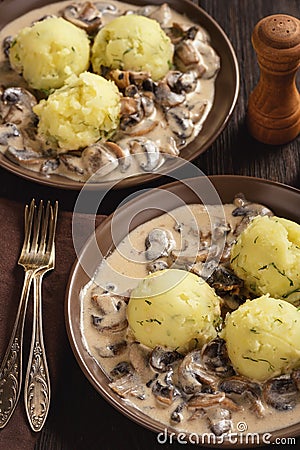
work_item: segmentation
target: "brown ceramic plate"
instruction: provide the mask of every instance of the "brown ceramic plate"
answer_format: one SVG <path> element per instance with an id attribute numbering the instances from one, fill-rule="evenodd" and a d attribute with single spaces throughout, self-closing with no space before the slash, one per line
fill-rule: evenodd
<path id="1" fill-rule="evenodd" d="M 120 240 L 125 236 L 126 230 L 130 231 L 144 222 L 160 215 L 164 212 L 181 205 L 183 200 L 186 203 L 199 203 L 199 193 L 202 198 L 207 190 L 208 182 L 206 176 L 187 180 L 175 182 L 147 192 L 128 202 L 111 215 L 96 229 L 95 236 L 96 242 L 91 238 L 84 247 L 71 272 L 66 296 L 65 315 L 67 329 L 69 340 L 76 358 L 82 370 L 90 382 L 103 397 L 119 411 L 137 423 L 157 433 L 162 432 L 165 427 L 158 422 L 148 417 L 123 401 L 119 396 L 110 389 L 108 385 L 109 381 L 97 363 L 89 354 L 84 345 L 80 329 L 80 306 L 79 297 L 81 290 L 90 279 L 87 273 L 83 270 L 82 265 L 87 269 L 88 273 L 94 273 L 100 262 L 99 257 L 99 249 L 104 256 L 113 247 L 112 226 L 113 220 L 114 236 L 118 235 Z M 223 203 L 232 202 L 235 194 L 242 192 L 251 201 L 265 204 L 274 211 L 276 215 L 291 219 L 300 223 L 300 190 L 274 182 L 256 178 L 224 175 L 208 177 Z M 272 439 L 296 436 L 300 435 L 300 419 L 298 424 L 272 432 Z M 230 447 L 232 443 L 225 441 L 222 445 Z M 255 445 L 249 441 L 247 446 Z M 171 199 L 168 193 L 174 194 Z M 170 428 L 170 432 L 177 432 Z"/>
<path id="2" fill-rule="evenodd" d="M 149 173 L 127 178 L 117 184 L 117 188 L 124 188 L 148 182 L 179 167 L 185 160 L 190 161 L 206 150 L 215 140 L 224 128 L 235 106 L 239 90 L 239 70 L 235 52 L 228 38 L 218 24 L 202 9 L 187 0 L 166 0 L 172 8 L 187 16 L 206 29 L 211 37 L 211 44 L 221 58 L 221 68 L 217 77 L 214 104 L 206 120 L 199 136 L 189 145 L 181 151 L 181 158 L 165 164 L 160 170 L 160 174 Z M 6 169 L 24 178 L 46 185 L 67 189 L 81 190 L 83 183 L 71 180 L 58 175 L 46 175 L 29 170 L 12 162 L 0 154 L 0 165 Z M 0 29 L 15 18 L 31 10 L 53 2 L 49 0 L 28 0 L 24 2 L 20 0 L 3 0 L 1 4 Z M 106 189 L 112 183 L 104 182 L 87 185 L 89 190 Z M 139 5 L 154 4 L 162 4 L 161 0 L 132 0 L 131 3 Z"/>

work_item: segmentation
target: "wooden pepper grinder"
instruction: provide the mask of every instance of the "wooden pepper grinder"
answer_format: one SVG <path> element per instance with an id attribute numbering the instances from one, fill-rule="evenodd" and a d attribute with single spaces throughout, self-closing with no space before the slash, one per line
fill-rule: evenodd
<path id="1" fill-rule="evenodd" d="M 300 96 L 296 84 L 296 74 L 300 60 L 300 21 L 292 16 L 281 14 L 266 17 L 259 21 L 253 30 L 252 43 L 257 55 L 258 62 L 260 69 L 260 78 L 258 83 L 249 98 L 247 118 L 248 128 L 253 137 L 264 143 L 274 145 L 287 143 L 297 137 L 300 132 Z"/>

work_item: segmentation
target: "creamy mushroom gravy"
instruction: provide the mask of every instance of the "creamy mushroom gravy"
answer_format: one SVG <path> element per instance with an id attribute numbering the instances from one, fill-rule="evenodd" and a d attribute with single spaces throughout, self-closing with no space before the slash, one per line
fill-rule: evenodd
<path id="1" fill-rule="evenodd" d="M 246 298 L 241 281 L 228 269 L 230 248 L 237 236 L 256 215 L 273 215 L 265 206 L 247 202 L 242 195 L 238 195 L 232 204 L 224 204 L 225 217 L 221 213 L 220 207 L 214 206 L 209 211 L 214 220 L 212 226 L 205 208 L 198 204 L 180 207 L 144 223 L 133 230 L 104 258 L 90 283 L 83 288 L 81 295 L 81 331 L 84 344 L 89 353 L 106 374 L 109 387 L 120 396 L 125 403 L 132 405 L 145 414 L 170 429 L 180 432 L 201 434 L 211 432 L 218 436 L 228 433 L 241 432 L 238 423 L 245 422 L 244 432 L 257 433 L 271 432 L 299 422 L 300 416 L 299 391 L 300 387 L 300 369 L 261 384 L 238 376 L 234 371 L 229 361 L 224 341 L 219 336 L 201 349 L 195 349 L 186 354 L 160 347 L 152 350 L 136 342 L 130 331 L 126 318 L 126 306 L 131 289 L 150 272 L 167 267 L 180 268 L 208 277 L 207 281 L 223 299 L 222 316 L 237 308 Z M 206 273 L 204 262 L 210 249 L 212 262 L 218 254 L 219 264 L 213 272 Z M 222 246 L 222 236 L 226 241 Z"/>
<path id="2" fill-rule="evenodd" d="M 0 31 L 0 41 L 3 45 L 0 51 L 0 123 L 0 150 L 12 161 L 31 170 L 45 174 L 59 174 L 65 177 L 84 182 L 97 172 L 97 176 L 92 181 L 116 180 L 133 175 L 155 171 L 169 160 L 179 155 L 181 149 L 197 137 L 213 104 L 215 81 L 220 65 L 219 57 L 210 45 L 208 33 L 197 24 L 171 9 L 168 5 L 140 7 L 115 1 L 87 3 L 65 1 L 48 5 L 30 12 L 12 22 Z M 159 21 L 162 27 L 170 37 L 175 47 L 174 66 L 162 81 L 154 83 L 145 72 L 124 72 L 117 70 L 104 71 L 103 75 L 114 80 L 123 96 L 119 129 L 110 140 L 117 145 L 102 141 L 79 151 L 71 151 L 58 155 L 55 148 L 50 147 L 36 135 L 36 118 L 31 109 L 41 96 L 40 92 L 30 90 L 22 77 L 11 70 L 7 55 L 11 37 L 15 36 L 19 30 L 48 15 L 62 15 L 77 25 L 83 25 L 76 17 L 78 13 L 77 8 L 93 18 L 98 15 L 102 26 L 117 16 L 134 11 L 139 14 L 148 16 Z M 78 6 L 70 12 L 70 6 L 74 4 Z M 84 20 L 85 27 L 88 20 Z"/>

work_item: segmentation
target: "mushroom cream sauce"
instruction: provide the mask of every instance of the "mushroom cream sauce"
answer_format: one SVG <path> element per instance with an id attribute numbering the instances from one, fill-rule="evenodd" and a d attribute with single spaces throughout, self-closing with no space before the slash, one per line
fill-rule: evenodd
<path id="1" fill-rule="evenodd" d="M 207 210 L 200 204 L 185 205 L 151 220 L 135 228 L 105 257 L 96 271 L 93 279 L 81 290 L 81 331 L 84 344 L 88 352 L 107 375 L 109 387 L 120 395 L 125 404 L 133 405 L 139 410 L 170 429 L 186 433 L 213 433 L 218 436 L 228 433 L 238 433 L 242 431 L 238 424 L 245 423 L 244 433 L 269 433 L 299 422 L 300 416 L 299 393 L 290 375 L 282 377 L 283 386 L 289 391 L 280 412 L 265 401 L 271 390 L 267 392 L 263 384 L 237 376 L 232 368 L 222 339 L 218 337 L 201 350 L 193 350 L 181 356 L 177 351 L 157 347 L 153 350 L 141 345 L 135 341 L 126 319 L 126 306 L 131 289 L 150 272 L 166 267 L 186 269 L 199 274 L 202 262 L 195 262 L 195 255 L 199 253 L 199 239 L 202 253 L 212 248 L 212 236 L 215 235 L 214 245 L 218 246 L 221 236 L 225 237 L 225 246 L 221 247 L 221 262 L 212 276 L 206 280 L 224 300 L 225 313 L 237 308 L 239 304 L 238 296 L 244 301 L 242 287 L 239 292 L 239 280 L 229 269 L 230 247 L 252 218 L 258 215 L 274 215 L 266 206 L 247 202 L 240 193 L 231 204 L 224 205 L 223 219 L 218 221 L 220 207 L 214 206 L 210 209 L 210 217 L 215 217 L 211 226 Z M 161 237 L 162 249 L 151 245 L 151 235 L 155 246 Z M 190 394 L 202 384 L 203 390 L 194 396 Z M 199 398 L 201 404 L 194 406 L 192 398 Z M 217 391 L 209 389 L 215 383 L 219 383 Z M 197 376 L 190 378 L 193 365 Z M 280 391 L 274 395 L 282 400 Z M 163 243 L 166 236 L 171 244 Z M 221 368 L 224 374 L 219 377 Z M 236 384 L 237 378 L 242 383 Z M 231 382 L 235 387 L 229 388 Z"/>
<path id="2" fill-rule="evenodd" d="M 6 37 L 13 37 L 23 28 L 48 15 L 64 15 L 67 7 L 72 4 L 84 4 L 84 2 L 72 2 L 68 1 L 48 5 L 30 12 L 12 22 L 0 31 L 0 42 L 5 44 L 0 51 L 0 77 L 2 86 L 0 112 L 0 149 L 12 161 L 31 170 L 47 174 L 55 173 L 71 179 L 84 182 L 97 172 L 94 181 L 116 180 L 141 173 L 154 172 L 169 159 L 179 155 L 181 149 L 197 137 L 213 104 L 216 77 L 220 66 L 220 58 L 209 44 L 209 37 L 206 31 L 186 17 L 170 9 L 168 5 L 140 7 L 115 1 L 103 2 L 92 2 L 101 17 L 101 26 L 127 11 L 145 15 L 158 20 L 173 42 L 175 50 L 174 66 L 162 81 L 154 83 L 145 72 L 124 72 L 120 78 L 120 71 L 115 70 L 102 74 L 115 81 L 123 95 L 120 124 L 118 130 L 110 139 L 116 146 L 100 142 L 79 151 L 56 154 L 56 149 L 42 142 L 36 134 L 36 119 L 30 109 L 36 100 L 30 97 L 26 98 L 18 92 L 4 89 L 12 87 L 22 87 L 37 96 L 41 94 L 30 90 L 23 78 L 11 69 L 5 51 Z M 18 123 L 11 125 L 13 108 L 24 110 L 27 115 L 27 121 L 15 114 Z M 136 106 L 132 112 L 133 102 Z M 129 82 L 124 86 L 125 79 Z M 20 106 L 19 102 L 27 103 Z"/>

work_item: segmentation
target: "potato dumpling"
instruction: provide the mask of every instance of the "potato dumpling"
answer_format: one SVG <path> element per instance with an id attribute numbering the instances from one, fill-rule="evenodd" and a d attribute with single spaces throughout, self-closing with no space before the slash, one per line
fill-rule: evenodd
<path id="1" fill-rule="evenodd" d="M 270 378 L 289 371 L 296 367 L 300 367 L 300 311 L 290 303 L 264 295 L 253 300 L 248 300 L 237 309 L 226 317 L 225 326 L 222 337 L 226 340 L 229 357 L 234 367 L 238 373 L 245 376 L 259 381 L 263 381 Z"/>
<path id="2" fill-rule="evenodd" d="M 235 273 L 244 281 L 247 288 L 256 295 L 260 295 L 269 293 L 273 298 L 281 298 L 292 303 L 297 303 L 300 299 L 300 225 L 284 218 L 263 216 L 255 218 L 241 234 L 232 248 L 231 255 L 231 266 Z"/>
<path id="3" fill-rule="evenodd" d="M 47 100 L 42 100 L 33 109 L 39 118 L 38 129 L 38 133 L 46 139 L 55 143 L 59 147 L 57 152 L 61 153 L 69 150 L 82 148 L 92 144 L 102 138 L 106 138 L 113 133 L 118 126 L 119 122 L 120 108 L 120 94 L 115 84 L 98 75 L 88 72 L 84 72 L 78 77 L 74 75 L 68 79 L 65 85 L 51 94 Z"/>
<path id="4" fill-rule="evenodd" d="M 94 72 L 101 73 L 101 66 L 107 66 L 111 68 L 117 69 L 149 72 L 154 80 L 160 79 L 169 71 L 173 58 L 173 46 L 169 38 L 162 29 L 157 21 L 138 15 L 130 14 L 116 18 L 100 29 L 95 39 L 92 49 L 92 55 L 91 59 Z"/>
<path id="5" fill-rule="evenodd" d="M 22 74 L 30 87 L 41 90 L 55 89 L 61 87 L 69 76 L 73 74 L 78 75 L 87 69 L 89 65 L 90 49 L 88 36 L 84 31 L 62 18 L 51 17 L 35 23 L 30 27 L 25 27 L 17 34 L 12 43 L 10 48 L 9 55 L 10 63 L 13 69 Z"/>
<path id="6" fill-rule="evenodd" d="M 220 319 L 220 300 L 213 289 L 202 279 L 196 275 L 183 270 L 173 269 L 165 269 L 149 275 L 139 283 L 137 287 L 132 291 L 127 310 L 128 321 L 136 339 L 143 344 L 151 348 L 160 345 L 172 348 L 186 349 L 196 345 L 201 346 L 216 336 L 216 327 Z"/>

